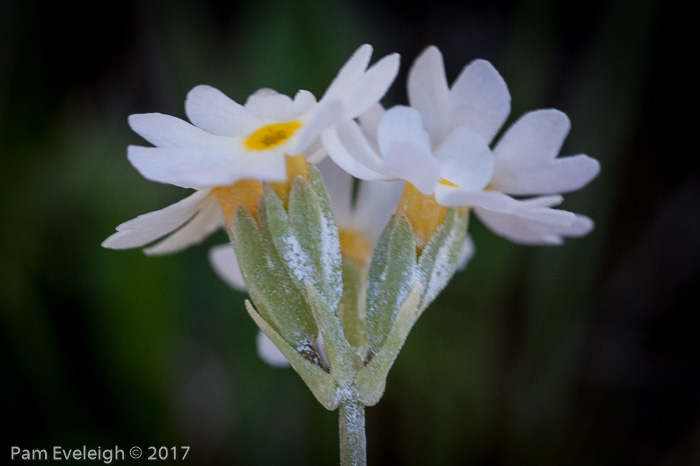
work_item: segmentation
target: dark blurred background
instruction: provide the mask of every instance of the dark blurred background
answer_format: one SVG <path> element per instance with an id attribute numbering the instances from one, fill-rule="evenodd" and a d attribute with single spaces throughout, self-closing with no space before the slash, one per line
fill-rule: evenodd
<path id="1" fill-rule="evenodd" d="M 323 410 L 293 371 L 269 368 L 255 355 L 256 328 L 241 306 L 245 296 L 226 287 L 207 264 L 208 247 L 226 241 L 223 231 L 202 245 L 173 256 L 148 258 L 140 250 L 112 251 L 99 247 L 117 224 L 185 197 L 183 189 L 147 182 L 127 163 L 126 146 L 143 142 L 127 128 L 128 114 L 155 111 L 183 117 L 185 93 L 197 84 L 212 84 L 240 102 L 257 89 L 266 86 L 291 95 L 302 87 L 320 96 L 341 65 L 360 43 L 373 43 L 376 58 L 395 51 L 402 55 L 401 73 L 384 104 L 405 103 L 405 76 L 411 61 L 430 43 L 442 48 L 450 81 L 473 58 L 487 58 L 503 74 L 514 98 L 511 121 L 532 108 L 558 107 L 569 115 L 573 127 L 562 154 L 587 153 L 600 161 L 603 173 L 584 190 L 568 195 L 563 207 L 594 218 L 595 232 L 555 248 L 517 246 L 495 236 L 474 220 L 471 226 L 477 252 L 467 271 L 460 273 L 417 324 L 389 377 L 385 398 L 367 412 L 369 465 L 700 465 L 700 368 L 696 320 L 700 269 L 700 173 L 695 149 L 671 150 L 671 143 L 693 136 L 680 131 L 682 106 L 695 115 L 681 81 L 694 51 L 676 36 L 682 14 L 671 1 L 650 0 L 417 2 L 328 0 L 50 2 L 33 0 L 0 0 L 0 375 L 4 462 L 12 445 L 27 448 L 191 445 L 188 464 L 324 465 L 338 463 L 337 414 Z"/>

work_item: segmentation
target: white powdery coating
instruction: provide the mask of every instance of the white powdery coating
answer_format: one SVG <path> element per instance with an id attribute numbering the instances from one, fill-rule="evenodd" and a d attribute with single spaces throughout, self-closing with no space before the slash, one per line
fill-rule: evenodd
<path id="1" fill-rule="evenodd" d="M 333 294 L 333 302 L 328 304 L 334 309 L 342 296 L 342 269 L 340 265 L 340 249 L 338 231 L 333 218 L 331 214 L 323 212 L 322 216 L 321 229 L 321 258 L 324 277 L 328 277 L 328 283 L 338 285 L 332 290 Z"/>
<path id="2" fill-rule="evenodd" d="M 339 407 L 341 450 L 341 464 L 357 465 L 366 464 L 366 448 L 364 407 L 359 403 L 357 394 L 350 390 L 341 388 L 336 391 L 335 399 L 340 400 Z"/>
<path id="3" fill-rule="evenodd" d="M 340 404 L 353 400 L 357 398 L 357 394 L 355 390 L 350 388 L 339 387 L 335 390 L 333 398 L 335 403 Z"/>
<path id="4" fill-rule="evenodd" d="M 291 270 L 296 278 L 302 283 L 308 281 L 315 284 L 314 273 L 309 257 L 304 252 L 297 238 L 293 235 L 288 234 L 283 237 L 282 240 L 284 246 L 280 252 L 287 265 Z"/>
<path id="5" fill-rule="evenodd" d="M 394 302 L 376 302 L 368 303 L 368 308 L 374 308 L 376 312 L 367 314 L 367 320 L 376 325 L 376 319 L 382 312 L 391 312 L 391 316 L 389 331 L 400 308 L 412 289 L 414 284 L 420 280 L 419 273 L 415 264 L 411 267 L 400 271 L 401 278 L 399 281 L 399 286 L 396 293 Z M 387 297 L 382 291 L 387 283 L 387 269 L 385 267 L 377 281 L 368 280 L 367 287 L 367 295 L 370 296 L 385 298 L 379 301 L 385 301 Z M 376 249 L 374 254 L 382 256 L 387 254 L 387 250 L 380 254 Z M 380 261 L 386 262 L 385 258 L 381 256 Z"/>
<path id="6" fill-rule="evenodd" d="M 295 351 L 300 354 L 303 355 L 307 355 L 312 354 L 316 352 L 314 347 L 308 342 L 301 341 L 297 346 L 296 345 Z"/>
<path id="7" fill-rule="evenodd" d="M 403 277 L 397 298 L 397 302 L 393 312 L 392 325 L 393 327 L 393 322 L 399 310 L 410 293 L 412 291 L 413 287 L 418 280 L 418 269 L 414 261 L 414 264 L 409 271 L 405 270 L 401 272 Z"/>
<path id="8" fill-rule="evenodd" d="M 432 302 L 447 284 L 453 275 L 456 267 L 456 262 L 451 257 L 450 251 L 458 232 L 458 228 L 452 228 L 442 247 L 439 250 L 434 263 L 429 281 L 426 283 L 427 287 L 425 298 L 426 303 Z"/>

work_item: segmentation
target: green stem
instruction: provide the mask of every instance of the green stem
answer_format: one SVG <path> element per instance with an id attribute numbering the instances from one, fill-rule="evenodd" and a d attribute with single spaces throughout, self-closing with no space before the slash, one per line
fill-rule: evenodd
<path id="1" fill-rule="evenodd" d="M 340 404 L 339 411 L 340 456 L 340 462 L 341 466 L 366 466 L 366 449 L 365 418 L 364 407 L 358 400 L 349 400 Z"/>

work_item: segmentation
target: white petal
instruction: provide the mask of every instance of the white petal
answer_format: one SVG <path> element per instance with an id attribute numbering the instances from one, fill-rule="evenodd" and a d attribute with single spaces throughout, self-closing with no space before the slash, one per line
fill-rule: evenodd
<path id="1" fill-rule="evenodd" d="M 327 158 L 316 165 L 321 174 L 330 199 L 335 220 L 338 225 L 348 225 L 351 218 L 351 210 L 353 190 L 353 177 L 343 170 L 330 158 Z"/>
<path id="2" fill-rule="evenodd" d="M 358 48 L 348 60 L 341 68 L 336 76 L 327 89 L 321 99 L 322 100 L 343 98 L 342 97 L 346 90 L 359 80 L 369 64 L 372 52 L 372 46 L 365 44 Z"/>
<path id="3" fill-rule="evenodd" d="M 459 255 L 457 263 L 457 270 L 460 271 L 466 268 L 468 263 L 471 259 L 475 253 L 475 249 L 473 241 L 471 235 L 467 235 Z"/>
<path id="4" fill-rule="evenodd" d="M 370 107 L 370 108 L 358 117 L 358 122 L 362 131 L 366 136 L 370 144 L 376 144 L 377 138 L 377 132 L 378 126 L 382 119 L 385 113 L 385 108 L 380 104 L 378 103 Z"/>
<path id="5" fill-rule="evenodd" d="M 304 152 L 308 163 L 317 164 L 326 158 L 327 152 L 324 146 L 320 137 L 314 140 Z"/>
<path id="6" fill-rule="evenodd" d="M 580 153 L 579 155 L 560 158 L 555 159 L 547 164 L 535 169 L 510 169 L 510 167 L 498 167 L 491 182 L 493 188 L 513 195 L 532 195 L 570 192 L 579 189 L 584 186 L 597 176 L 600 171 L 600 165 L 597 160 Z"/>
<path id="7" fill-rule="evenodd" d="M 334 125 L 343 118 L 343 105 L 338 101 L 326 101 L 319 104 L 311 111 L 306 114 L 302 119 L 304 126 L 294 135 L 294 139 L 288 140 L 289 148 L 286 153 L 289 155 L 297 155 L 306 151 L 320 137 L 321 133 Z"/>
<path id="8" fill-rule="evenodd" d="M 396 106 L 386 111 L 378 127 L 378 144 L 383 156 L 382 173 L 390 175 L 394 178 L 408 181 L 417 187 L 421 192 L 428 194 L 432 192 L 440 177 L 439 166 L 431 151 L 429 135 L 423 127 L 421 116 L 416 109 L 403 106 Z"/>
<path id="9" fill-rule="evenodd" d="M 304 90 L 299 90 L 294 98 L 293 105 L 293 118 L 303 114 L 310 110 L 313 106 L 317 104 L 316 99 L 313 94 L 308 91 Z"/>
<path id="10" fill-rule="evenodd" d="M 147 179 L 158 182 L 174 184 L 181 186 L 199 187 L 199 183 L 194 181 L 192 175 L 201 170 L 206 170 L 212 168 L 219 168 L 227 165 L 238 158 L 231 148 L 218 148 L 214 150 L 204 150 L 197 148 L 163 147 L 164 148 L 152 147 L 129 146 L 127 156 L 132 165 Z M 226 183 L 219 183 L 217 179 L 207 187 L 211 187 Z"/>
<path id="11" fill-rule="evenodd" d="M 440 183 L 435 190 L 436 199 L 440 204 L 450 207 L 472 207 L 501 214 L 514 215 L 544 223 L 563 226 L 569 225 L 574 219 L 571 213 L 561 210 L 550 209 L 549 207 L 559 204 L 564 199 L 560 196 L 546 196 L 523 200 L 519 200 L 497 191 L 477 191 L 447 186 Z"/>
<path id="12" fill-rule="evenodd" d="M 589 218 L 565 212 L 574 216 L 574 220 L 567 225 L 560 225 L 541 222 L 528 218 L 516 215 L 506 215 L 475 208 L 476 215 L 494 232 L 517 243 L 536 245 L 544 244 L 557 245 L 563 242 L 563 236 L 579 237 L 588 233 L 593 228 L 593 223 Z"/>
<path id="13" fill-rule="evenodd" d="M 450 95 L 441 52 L 434 46 L 428 46 L 414 62 L 409 72 L 407 86 L 408 99 L 411 106 L 419 111 L 423 119 L 426 128 L 435 142 L 442 139 L 449 128 Z"/>
<path id="14" fill-rule="evenodd" d="M 562 240 L 560 236 L 554 232 L 542 231 L 534 226 L 534 222 L 526 220 L 515 215 L 502 214 L 482 209 L 476 208 L 475 213 L 484 224 L 495 233 L 512 241 L 520 244 L 543 245 L 548 244 L 552 245 L 561 244 Z"/>
<path id="15" fill-rule="evenodd" d="M 252 115 L 262 120 L 267 121 L 283 122 L 291 120 L 295 117 L 292 99 L 288 95 L 280 94 L 273 90 L 265 88 L 257 91 L 253 94 L 249 96 L 244 106 L 247 111 Z"/>
<path id="16" fill-rule="evenodd" d="M 551 195 L 547 196 L 540 196 L 522 200 L 516 200 L 517 204 L 520 210 L 527 209 L 532 209 L 544 207 L 552 207 L 561 204 L 563 201 L 563 196 L 559 195 Z"/>
<path id="17" fill-rule="evenodd" d="M 575 214 L 567 211 L 545 207 L 538 208 L 518 210 L 515 214 L 521 218 L 534 221 L 540 224 L 545 224 L 549 226 L 555 226 L 565 228 L 571 225 L 575 220 Z"/>
<path id="18" fill-rule="evenodd" d="M 409 73 L 408 80 L 408 98 L 411 106 L 419 111 L 423 119 L 423 124 L 432 137 L 433 141 L 440 141 L 449 128 L 450 96 L 441 53 L 435 46 L 429 46 L 415 61 Z"/>
<path id="19" fill-rule="evenodd" d="M 231 244 L 223 244 L 213 247 L 209 252 L 209 256 L 210 262 L 218 276 L 225 282 L 234 289 L 242 292 L 246 291 L 246 286 L 239 266 L 237 262 L 237 258 L 234 250 Z"/>
<path id="20" fill-rule="evenodd" d="M 367 141 L 361 131 L 353 121 L 347 121 L 339 124 L 334 128 L 323 133 L 322 137 L 323 143 L 329 155 L 337 165 L 356 178 L 370 180 L 388 179 L 388 176 L 376 171 L 381 165 L 381 160 Z"/>
<path id="21" fill-rule="evenodd" d="M 495 68 L 486 60 L 475 60 L 464 68 L 453 84 L 450 93 L 452 126 L 464 126 L 471 127 L 481 135 L 487 143 L 490 143 L 505 121 L 510 112 L 511 98 L 506 83 Z"/>
<path id="22" fill-rule="evenodd" d="M 128 120 L 132 129 L 153 145 L 161 147 L 180 147 L 205 148 L 221 146 L 232 143 L 229 138 L 213 135 L 193 125 L 175 117 L 158 113 L 151 113 L 147 114 L 136 114 L 129 116 Z"/>
<path id="23" fill-rule="evenodd" d="M 399 56 L 396 54 L 391 54 L 381 59 L 374 65 L 360 78 L 354 83 L 343 91 L 341 99 L 343 103 L 345 112 L 344 117 L 350 119 L 356 118 L 378 102 L 384 95 L 395 78 L 399 68 Z"/>
<path id="24" fill-rule="evenodd" d="M 494 162 L 493 155 L 485 140 L 477 133 L 470 128 L 458 127 L 450 132 L 435 153 L 440 167 L 441 178 L 451 182 L 463 188 L 473 190 L 480 190 L 489 184 L 493 174 Z"/>
<path id="25" fill-rule="evenodd" d="M 552 161 L 556 158 L 569 131 L 570 125 L 568 117 L 562 112 L 552 109 L 545 109 L 526 113 L 510 127 L 498 143 L 494 150 L 497 166 L 505 167 L 514 172 L 521 169 L 530 169 L 540 167 Z"/>
<path id="26" fill-rule="evenodd" d="M 263 361 L 272 366 L 282 368 L 290 366 L 289 362 L 270 339 L 260 331 L 259 331 L 256 338 L 256 343 L 258 354 Z"/>
<path id="27" fill-rule="evenodd" d="M 231 99 L 220 91 L 210 86 L 202 85 L 194 87 L 188 94 L 184 105 L 189 119 L 197 126 L 213 134 L 238 137 L 248 135 L 264 124 L 262 120 L 253 116 L 242 106 Z"/>
<path id="28" fill-rule="evenodd" d="M 521 207 L 521 202 L 500 192 L 492 191 L 471 190 L 455 187 L 448 186 L 441 183 L 435 189 L 436 200 L 442 205 L 450 207 L 482 207 L 489 210 L 504 213 L 512 213 L 516 211 Z"/>
<path id="29" fill-rule="evenodd" d="M 429 152 L 431 147 L 429 134 L 425 129 L 419 112 L 413 108 L 404 106 L 395 106 L 385 112 L 383 117 L 379 124 L 377 132 L 377 140 L 381 153 L 385 154 L 389 147 L 397 142 L 402 143 L 408 143 L 424 149 Z"/>
<path id="30" fill-rule="evenodd" d="M 101 246 L 112 249 L 125 249 L 144 246 L 176 230 L 192 218 L 199 209 L 202 202 L 209 194 L 209 190 L 202 190 L 194 193 L 182 200 L 163 209 L 144 214 L 119 225 L 116 232 L 103 242 Z"/>
<path id="31" fill-rule="evenodd" d="M 243 179 L 248 179 L 273 182 L 285 181 L 287 178 L 285 154 L 280 150 L 276 151 L 269 150 L 264 153 L 256 153 L 248 154 L 230 163 L 223 167 L 215 167 L 205 170 L 201 170 L 197 177 L 193 175 L 193 179 L 209 186 L 218 186 L 232 184 Z M 216 182 L 212 185 L 208 183 Z"/>
<path id="32" fill-rule="evenodd" d="M 224 225 L 224 218 L 219 206 L 218 201 L 212 196 L 208 196 L 200 205 L 200 209 L 190 221 L 166 238 L 154 245 L 144 250 L 147 255 L 156 255 L 167 254 L 177 252 L 199 243 L 216 230 Z"/>
<path id="33" fill-rule="evenodd" d="M 153 181 L 197 188 L 205 188 L 231 184 L 241 179 L 248 178 L 269 181 L 280 181 L 286 178 L 286 170 L 282 153 L 270 151 L 253 155 L 236 153 L 233 148 L 219 148 L 208 150 L 201 150 L 186 148 L 149 148 L 130 145 L 128 149 L 128 159 L 143 176 Z"/>
<path id="34" fill-rule="evenodd" d="M 440 178 L 440 169 L 435 159 L 432 155 L 430 151 L 421 146 L 416 145 L 413 141 L 396 141 L 389 146 L 384 155 L 384 172 L 391 175 L 396 179 L 406 180 L 412 184 L 424 194 L 431 194 L 438 183 Z"/>
<path id="35" fill-rule="evenodd" d="M 346 148 L 351 156 L 367 169 L 378 172 L 381 170 L 383 162 L 382 158 L 380 154 L 371 143 L 366 135 L 354 121 L 347 121 L 341 123 L 336 126 L 337 135 L 339 139 Z"/>
<path id="36" fill-rule="evenodd" d="M 343 226 L 348 226 L 353 227 L 359 230 L 371 241 L 375 243 L 394 212 L 404 189 L 405 183 L 400 181 L 362 181 L 358 188 L 352 224 Z"/>
<path id="37" fill-rule="evenodd" d="M 561 231 L 559 233 L 569 237 L 581 237 L 586 235 L 593 230 L 594 226 L 593 220 L 586 216 L 575 214 L 576 217 L 573 223 L 567 227 L 565 231 Z"/>

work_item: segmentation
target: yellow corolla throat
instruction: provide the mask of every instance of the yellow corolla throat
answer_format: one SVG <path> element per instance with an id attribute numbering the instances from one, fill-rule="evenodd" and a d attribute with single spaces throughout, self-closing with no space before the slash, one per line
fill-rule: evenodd
<path id="1" fill-rule="evenodd" d="M 410 183 L 406 183 L 402 196 L 397 206 L 396 215 L 402 215 L 406 216 L 412 226 L 418 252 L 420 253 L 435 232 L 444 221 L 447 213 L 448 208 L 438 203 L 433 194 L 427 195 L 423 193 Z"/>
<path id="2" fill-rule="evenodd" d="M 212 189 L 212 193 L 217 199 L 224 215 L 228 226 L 233 228 L 236 211 L 239 205 L 243 205 L 257 221 L 258 205 L 260 198 L 263 194 L 263 183 L 258 180 L 245 179 L 228 186 L 220 186 Z M 287 206 L 292 181 L 298 174 L 308 179 L 308 170 L 305 155 L 301 154 L 293 157 L 285 156 L 287 176 L 286 181 L 270 183 L 271 186 Z"/>
<path id="3" fill-rule="evenodd" d="M 347 228 L 339 228 L 339 240 L 341 253 L 345 256 L 353 260 L 359 265 L 363 266 L 368 263 L 372 253 L 373 247 L 372 243 L 361 233 L 355 230 Z"/>
<path id="4" fill-rule="evenodd" d="M 257 219 L 258 205 L 259 200 L 263 193 L 262 182 L 257 180 L 242 180 L 230 185 L 217 187 L 212 189 L 212 193 L 217 199 L 224 215 L 227 224 L 231 229 L 233 226 L 236 212 L 238 205 L 242 205 L 250 212 L 253 217 Z"/>
<path id="5" fill-rule="evenodd" d="M 262 127 L 258 129 L 251 134 L 243 141 L 246 148 L 253 150 L 261 151 L 273 148 L 283 143 L 292 137 L 295 133 L 303 125 L 297 121 L 290 121 L 290 122 L 270 124 Z"/>
<path id="6" fill-rule="evenodd" d="M 270 183 L 270 186 L 273 188 L 284 204 L 287 208 L 292 182 L 297 175 L 301 176 L 308 179 L 309 178 L 306 158 L 303 153 L 295 156 L 285 156 L 286 169 L 287 173 L 287 180 L 280 182 Z"/>

